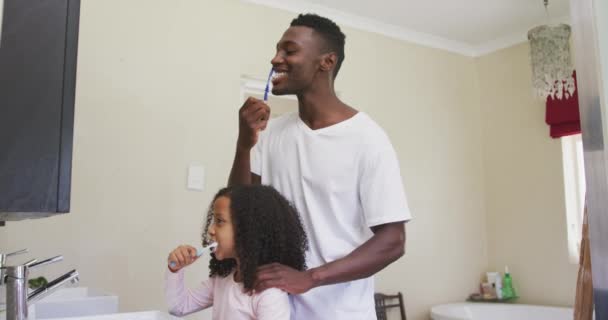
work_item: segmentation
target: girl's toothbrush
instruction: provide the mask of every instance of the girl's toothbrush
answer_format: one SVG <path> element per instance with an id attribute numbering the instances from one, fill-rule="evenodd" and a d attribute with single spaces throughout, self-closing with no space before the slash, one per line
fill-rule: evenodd
<path id="1" fill-rule="evenodd" d="M 218 245 L 216 242 L 214 242 L 209 245 L 209 246 L 202 248 L 197 249 L 196 257 L 200 257 L 202 255 L 206 252 L 209 251 L 213 252 Z M 176 262 L 172 261 L 171 261 L 169 265 L 172 269 L 173 268 L 176 266 Z"/>
<path id="2" fill-rule="evenodd" d="M 271 68 L 267 81 L 265 89 L 263 101 L 266 102 L 268 101 L 268 96 L 270 85 L 271 80 L 274 73 L 274 68 L 275 67 Z"/>

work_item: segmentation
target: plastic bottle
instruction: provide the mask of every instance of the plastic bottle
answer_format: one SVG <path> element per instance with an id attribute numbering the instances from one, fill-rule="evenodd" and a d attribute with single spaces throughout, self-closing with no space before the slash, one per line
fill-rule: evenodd
<path id="1" fill-rule="evenodd" d="M 495 286 L 496 290 L 496 295 L 497 299 L 501 300 L 503 299 L 502 288 L 502 278 L 500 274 L 501 273 L 499 273 L 496 278 Z"/>
<path id="2" fill-rule="evenodd" d="M 505 273 L 502 286 L 502 299 L 508 299 L 515 298 L 516 296 L 515 290 L 514 290 L 512 282 L 512 278 L 509 272 L 508 266 L 506 267 L 505 268 Z"/>

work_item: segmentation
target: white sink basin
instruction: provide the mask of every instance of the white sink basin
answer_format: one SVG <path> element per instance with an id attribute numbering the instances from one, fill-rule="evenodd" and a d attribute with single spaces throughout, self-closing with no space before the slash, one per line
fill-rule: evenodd
<path id="1" fill-rule="evenodd" d="M 34 303 L 35 315 L 36 319 L 62 318 L 67 317 L 74 317 L 118 313 L 118 297 L 98 290 L 90 289 L 86 287 L 76 287 L 74 288 L 64 288 L 60 289 L 39 301 Z"/>
<path id="2" fill-rule="evenodd" d="M 76 317 L 58 318 L 53 320 L 74 320 L 78 319 L 87 320 L 169 320 L 182 319 L 171 315 L 165 312 L 157 311 L 145 311 L 143 312 L 123 313 L 119 313 L 102 315 L 90 316 Z"/>
<path id="3" fill-rule="evenodd" d="M 0 304 L 0 320 L 6 320 L 6 308 L 5 304 Z M 32 306 L 28 308 L 28 316 L 33 316 L 35 319 L 35 311 L 33 306 Z"/>

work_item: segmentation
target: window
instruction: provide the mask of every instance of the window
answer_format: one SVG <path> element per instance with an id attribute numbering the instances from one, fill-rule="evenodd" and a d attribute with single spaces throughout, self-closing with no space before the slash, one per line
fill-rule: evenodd
<path id="1" fill-rule="evenodd" d="M 582 233 L 583 215 L 585 203 L 585 188 L 586 190 L 582 138 L 581 134 L 561 137 L 562 143 L 562 148 L 565 194 L 567 221 L 568 249 L 571 262 L 578 263 L 580 250 L 580 242 Z"/>

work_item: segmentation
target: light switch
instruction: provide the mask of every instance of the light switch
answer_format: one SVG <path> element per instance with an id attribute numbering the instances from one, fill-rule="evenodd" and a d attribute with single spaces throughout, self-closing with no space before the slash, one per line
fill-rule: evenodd
<path id="1" fill-rule="evenodd" d="M 191 165 L 189 166 L 188 175 L 187 188 L 191 190 L 202 191 L 203 191 L 204 187 L 204 167 L 200 165 Z"/>

